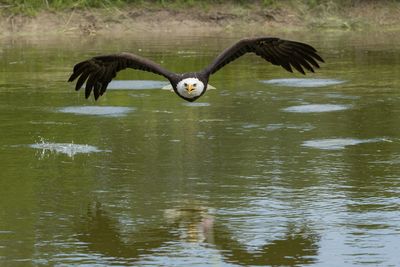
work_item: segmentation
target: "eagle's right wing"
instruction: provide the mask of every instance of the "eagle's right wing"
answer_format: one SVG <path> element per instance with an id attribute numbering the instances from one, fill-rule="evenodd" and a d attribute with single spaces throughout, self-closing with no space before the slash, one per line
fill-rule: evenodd
<path id="1" fill-rule="evenodd" d="M 85 61 L 80 62 L 74 66 L 73 71 L 68 81 L 71 82 L 78 78 L 75 89 L 79 90 L 86 81 L 85 90 L 85 97 L 88 98 L 93 89 L 95 99 L 97 100 L 99 96 L 103 95 L 112 79 L 116 76 L 117 72 L 127 68 L 130 68 L 145 71 L 152 72 L 156 74 L 161 75 L 170 80 L 173 74 L 156 63 L 152 61 L 130 53 L 122 53 L 118 54 L 97 56 Z"/>

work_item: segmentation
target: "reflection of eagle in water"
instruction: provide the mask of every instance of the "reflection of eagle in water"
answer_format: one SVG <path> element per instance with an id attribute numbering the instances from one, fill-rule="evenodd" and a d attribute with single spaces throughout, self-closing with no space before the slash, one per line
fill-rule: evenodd
<path id="1" fill-rule="evenodd" d="M 87 214 L 81 217 L 76 223 L 76 231 L 75 236 L 83 243 L 82 247 L 86 247 L 90 254 L 101 255 L 106 259 L 117 262 L 121 265 L 130 266 L 150 255 L 156 260 L 166 248 L 173 246 L 175 250 L 177 242 L 184 244 L 188 241 L 206 242 L 212 245 L 207 247 L 218 251 L 222 255 L 221 260 L 227 263 L 234 263 L 244 266 L 303 266 L 315 263 L 318 253 L 320 236 L 305 224 L 295 225 L 289 223 L 281 238 L 272 240 L 255 250 L 249 251 L 247 245 L 237 240 L 236 235 L 222 222 L 214 222 L 213 216 L 207 212 L 207 208 L 199 207 L 168 209 L 165 214 L 166 224 L 154 225 L 149 220 L 146 224 L 141 223 L 134 227 L 129 227 L 124 230 L 119 229 L 119 221 L 101 207 L 99 202 L 94 208 L 90 207 Z M 209 251 L 210 255 L 215 255 L 214 252 Z"/>
<path id="2" fill-rule="evenodd" d="M 323 62 L 323 59 L 317 54 L 315 49 L 307 44 L 270 37 L 255 38 L 243 39 L 238 42 L 221 53 L 211 64 L 201 71 L 188 73 L 178 74 L 170 72 L 154 62 L 148 59 L 129 53 L 124 53 L 109 55 L 97 56 L 85 61 L 80 62 L 74 66 L 73 72 L 69 79 L 70 82 L 79 77 L 76 86 L 76 90 L 79 90 L 86 80 L 85 91 L 85 95 L 87 99 L 93 89 L 95 100 L 105 92 L 108 85 L 116 75 L 118 71 L 128 68 L 136 69 L 155 73 L 163 76 L 168 79 L 172 86 L 172 89 L 182 98 L 190 102 L 194 101 L 204 94 L 209 87 L 208 82 L 210 76 L 229 63 L 243 55 L 252 52 L 275 65 L 279 65 L 288 71 L 292 72 L 292 67 L 305 75 L 303 68 L 313 72 L 313 68 L 319 68 L 317 61 Z"/>

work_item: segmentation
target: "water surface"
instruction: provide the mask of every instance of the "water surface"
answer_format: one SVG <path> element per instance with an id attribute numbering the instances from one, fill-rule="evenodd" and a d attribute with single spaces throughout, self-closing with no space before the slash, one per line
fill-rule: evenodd
<path id="1" fill-rule="evenodd" d="M 313 75 L 291 74 L 252 55 L 237 60 L 212 76 L 210 82 L 218 89 L 210 91 L 194 103 L 186 102 L 170 92 L 157 89 L 166 84 L 162 76 L 130 70 L 119 73 L 111 88 L 97 101 L 85 99 L 83 91 L 75 92 L 73 84 L 66 82 L 74 63 L 95 55 L 131 51 L 152 59 L 174 72 L 198 70 L 209 64 L 217 54 L 240 37 L 232 35 L 220 36 L 129 36 L 116 40 L 98 37 L 84 37 L 55 40 L 2 39 L 0 59 L 0 212 L 0 266 L 326 266 L 398 266 L 400 192 L 400 74 L 399 33 L 298 33 L 276 33 L 276 35 L 310 43 L 319 50 L 327 63 Z"/>
<path id="2" fill-rule="evenodd" d="M 350 108 L 352 106 L 347 105 L 329 104 L 304 104 L 306 105 L 291 106 L 283 109 L 283 111 L 289 112 L 300 113 L 305 113 L 324 112 L 328 112 L 345 110 Z"/>
<path id="3" fill-rule="evenodd" d="M 344 83 L 346 81 L 334 79 L 328 79 L 306 78 L 282 78 L 284 79 L 280 79 L 262 80 L 261 82 L 268 84 L 284 86 L 291 87 L 302 87 L 300 88 L 309 87 L 322 87 L 340 84 Z"/>
<path id="4" fill-rule="evenodd" d="M 60 108 L 56 111 L 63 113 L 68 113 L 80 115 L 87 115 L 108 116 L 114 117 L 117 116 L 124 116 L 128 113 L 135 110 L 135 108 L 130 107 L 108 106 L 71 106 L 67 107 Z"/>

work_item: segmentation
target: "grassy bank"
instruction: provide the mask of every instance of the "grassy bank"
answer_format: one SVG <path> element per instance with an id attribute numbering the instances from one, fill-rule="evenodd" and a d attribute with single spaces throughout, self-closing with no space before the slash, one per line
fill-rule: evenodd
<path id="1" fill-rule="evenodd" d="M 35 31 L 60 32 L 108 33 L 134 29 L 170 30 L 174 28 L 183 29 L 203 28 L 207 30 L 225 30 L 242 28 L 255 29 L 265 27 L 272 28 L 276 27 L 288 29 L 297 28 L 321 28 L 347 30 L 369 29 L 374 28 L 397 29 L 400 24 L 400 0 L 383 0 L 379 1 L 357 0 L 212 0 L 112 0 L 80 0 L 76 1 L 68 0 L 0 0 L 0 26 L 3 30 L 0 35 L 19 33 L 34 33 Z"/>
<path id="2" fill-rule="evenodd" d="M 254 5 L 261 6 L 265 8 L 275 8 L 285 6 L 299 6 L 303 8 L 313 9 L 319 7 L 326 7 L 330 8 L 334 7 L 339 8 L 345 8 L 352 7 L 363 2 L 359 0 L 248 0 L 164 0 L 77 0 L 79 1 L 71 0 L 2 0 L 0 3 L 0 8 L 7 12 L 17 14 L 31 14 L 31 15 L 44 10 L 59 11 L 68 9 L 101 8 L 107 8 L 116 7 L 121 8 L 133 5 L 143 7 L 152 6 L 159 7 L 172 8 L 205 7 L 211 8 L 211 6 L 216 5 L 227 4 L 235 6 L 240 6 L 244 7 Z M 395 0 L 394 0 L 392 1 L 381 1 L 384 2 L 400 2 Z"/>

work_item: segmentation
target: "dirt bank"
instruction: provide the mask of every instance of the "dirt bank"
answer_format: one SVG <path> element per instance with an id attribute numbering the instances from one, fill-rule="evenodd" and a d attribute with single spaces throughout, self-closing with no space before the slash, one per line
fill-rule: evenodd
<path id="1" fill-rule="evenodd" d="M 129 32 L 180 32 L 184 34 L 193 32 L 240 31 L 248 32 L 249 34 L 279 30 L 313 29 L 318 28 L 342 30 L 389 29 L 397 29 L 400 25 L 400 3 L 392 1 L 360 1 L 359 4 L 343 7 L 328 3 L 311 8 L 300 5 L 279 4 L 268 7 L 259 4 L 251 5 L 226 5 L 190 6 L 178 8 L 143 6 L 127 6 L 123 8 L 111 7 L 99 9 L 75 9 L 60 11 L 43 10 L 31 16 L 4 12 L 0 13 L 0 36 L 19 35 L 60 34 L 94 34 L 99 35 L 122 34 Z"/>

